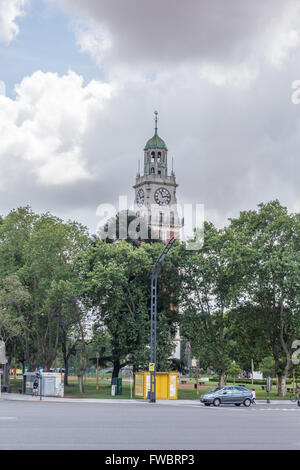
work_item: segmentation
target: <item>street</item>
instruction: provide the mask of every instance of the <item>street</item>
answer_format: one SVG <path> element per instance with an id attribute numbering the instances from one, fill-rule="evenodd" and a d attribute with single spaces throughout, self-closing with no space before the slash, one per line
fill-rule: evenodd
<path id="1" fill-rule="evenodd" d="M 97 449 L 118 450 L 133 449 L 137 450 L 240 449 L 300 449 L 300 408 L 294 404 L 255 405 L 248 408 L 231 406 L 205 407 L 197 402 L 188 404 L 174 403 L 161 403 L 151 404 L 147 402 L 117 403 L 87 403 L 29 402 L 0 400 L 0 450 L 35 449 Z"/>

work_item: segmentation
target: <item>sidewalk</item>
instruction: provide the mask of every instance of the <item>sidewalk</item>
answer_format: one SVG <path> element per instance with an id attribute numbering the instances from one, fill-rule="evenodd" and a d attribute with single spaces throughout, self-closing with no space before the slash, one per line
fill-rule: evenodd
<path id="1" fill-rule="evenodd" d="M 126 404 L 134 404 L 138 403 L 143 404 L 149 404 L 149 400 L 139 399 L 100 399 L 74 398 L 46 397 L 42 397 L 42 402 L 74 403 L 87 403 L 110 404 L 114 403 L 119 404 L 121 403 Z M 17 401 L 32 401 L 41 402 L 40 397 L 34 397 L 30 395 L 26 395 L 13 393 L 2 393 L 0 400 Z M 200 405 L 199 400 L 157 400 L 157 404 L 171 405 L 175 406 L 182 405 L 194 405 L 205 406 L 201 404 Z M 293 403 L 289 400 L 271 400 L 270 404 L 269 404 L 264 400 L 256 400 L 256 405 L 279 405 L 279 404 L 286 405 L 296 405 L 296 403 Z"/>
<path id="2" fill-rule="evenodd" d="M 148 400 L 135 399 L 129 400 L 131 399 L 99 399 L 77 398 L 72 398 L 50 397 L 42 397 L 41 401 L 39 396 L 26 395 L 22 394 L 10 393 L 2 393 L 0 399 L 4 400 L 13 401 L 34 401 L 38 402 L 42 401 L 47 402 L 72 403 L 134 403 L 139 402 L 144 403 Z"/>

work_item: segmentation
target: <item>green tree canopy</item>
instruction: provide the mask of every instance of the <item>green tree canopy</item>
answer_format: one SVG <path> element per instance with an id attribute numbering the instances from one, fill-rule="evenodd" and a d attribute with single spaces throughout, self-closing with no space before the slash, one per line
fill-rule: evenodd
<path id="1" fill-rule="evenodd" d="M 286 380 L 291 366 L 292 344 L 294 340 L 299 338 L 300 308 L 300 214 L 289 214 L 286 208 L 280 205 L 279 201 L 273 201 L 267 204 L 260 204 L 258 211 L 242 212 L 239 218 L 232 221 L 230 231 L 235 242 L 235 255 L 240 267 L 240 281 L 238 287 L 237 304 L 243 311 L 256 312 L 253 320 L 259 327 L 261 337 L 265 338 L 266 344 L 273 356 L 275 363 L 275 371 L 279 379 L 279 395 L 286 395 Z M 248 333 L 252 336 L 253 332 L 252 316 L 250 316 Z"/>
<path id="2" fill-rule="evenodd" d="M 81 272 L 84 278 L 85 292 L 84 300 L 87 308 L 93 308 L 99 319 L 99 325 L 110 334 L 112 361 L 114 366 L 113 377 L 118 376 L 121 367 L 129 363 L 133 364 L 136 368 L 140 367 L 144 368 L 149 362 L 149 343 L 150 327 L 149 323 L 150 305 L 150 284 L 152 271 L 154 263 L 162 248 L 162 244 L 155 244 L 151 245 L 143 244 L 137 247 L 123 241 L 111 244 L 99 240 L 82 255 Z M 177 302 L 174 286 L 178 277 L 176 266 L 170 259 L 165 264 L 160 277 L 159 284 L 158 349 L 157 347 L 158 367 L 163 368 L 167 367 L 168 359 L 172 352 L 173 340 L 176 330 L 177 312 L 176 308 Z"/>

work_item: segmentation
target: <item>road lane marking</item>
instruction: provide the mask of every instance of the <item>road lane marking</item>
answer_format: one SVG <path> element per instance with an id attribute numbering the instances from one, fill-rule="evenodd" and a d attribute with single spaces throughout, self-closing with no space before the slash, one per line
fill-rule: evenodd
<path id="1" fill-rule="evenodd" d="M 263 408 L 247 407 L 250 411 L 250 409 L 254 411 L 294 411 L 300 411 L 300 407 L 298 408 Z M 185 404 L 184 407 L 191 407 L 203 409 L 208 409 L 211 413 L 211 409 L 212 410 L 220 411 L 220 409 L 224 409 L 222 410 L 229 409 L 236 409 L 233 407 L 229 407 L 225 406 L 215 407 L 214 406 L 210 407 L 206 407 L 203 405 L 193 405 Z M 243 409 L 246 407 L 243 407 L 239 409 Z"/>
<path id="2" fill-rule="evenodd" d="M 259 408 L 253 411 L 298 411 L 299 413 L 300 409 L 294 408 L 268 408 L 262 409 L 264 408 Z"/>
<path id="3" fill-rule="evenodd" d="M 0 417 L 0 420 L 17 420 L 17 417 Z"/>

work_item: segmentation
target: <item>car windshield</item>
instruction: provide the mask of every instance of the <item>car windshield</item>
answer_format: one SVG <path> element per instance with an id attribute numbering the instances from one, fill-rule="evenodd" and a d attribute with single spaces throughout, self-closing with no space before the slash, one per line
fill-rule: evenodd
<path id="1" fill-rule="evenodd" d="M 217 387 L 210 392 L 212 393 L 216 392 L 220 390 L 221 390 L 222 387 Z"/>

